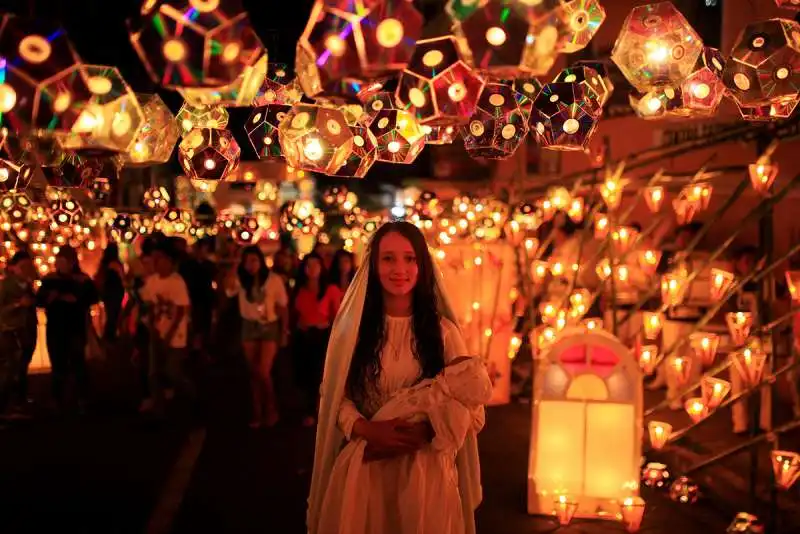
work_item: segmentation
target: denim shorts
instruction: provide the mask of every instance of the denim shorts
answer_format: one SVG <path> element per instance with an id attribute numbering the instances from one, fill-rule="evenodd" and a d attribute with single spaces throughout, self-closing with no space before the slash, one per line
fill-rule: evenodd
<path id="1" fill-rule="evenodd" d="M 265 323 L 243 319 L 242 322 L 242 341 L 271 341 L 278 342 L 280 338 L 279 321 L 274 321 L 269 323 Z"/>

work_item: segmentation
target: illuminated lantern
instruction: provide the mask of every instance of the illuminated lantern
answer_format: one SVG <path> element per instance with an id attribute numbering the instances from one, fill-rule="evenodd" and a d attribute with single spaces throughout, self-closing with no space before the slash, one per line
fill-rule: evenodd
<path id="1" fill-rule="evenodd" d="M 771 457 L 776 485 L 783 490 L 789 490 L 800 477 L 800 456 L 796 453 L 788 451 L 775 450 L 771 452 Z"/>
<path id="2" fill-rule="evenodd" d="M 787 19 L 773 19 L 749 23 L 739 34 L 723 72 L 723 80 L 731 96 L 739 106 L 745 107 L 778 105 L 777 112 L 781 106 L 788 107 L 789 114 L 799 100 L 797 88 L 800 83 L 800 42 L 796 37 L 800 32 L 800 23 Z"/>
<path id="3" fill-rule="evenodd" d="M 688 224 L 693 220 L 700 208 L 700 203 L 692 201 L 684 197 L 680 197 L 673 200 L 673 207 L 676 217 L 677 223 L 680 225 Z"/>
<path id="4" fill-rule="evenodd" d="M 98 203 L 103 203 L 111 197 L 114 190 L 119 181 L 119 174 L 121 167 L 121 163 L 120 158 L 115 157 L 111 158 L 90 158 L 95 161 L 99 168 L 89 186 L 89 190 L 94 198 Z"/>
<path id="5" fill-rule="evenodd" d="M 497 159 L 504 159 L 514 154 L 528 132 L 528 126 L 526 118 L 519 106 L 515 92 L 509 84 L 495 83 L 488 83 L 485 88 L 480 98 L 474 115 L 470 119 L 469 123 L 461 129 L 465 147 L 470 156 Z"/>
<path id="6" fill-rule="evenodd" d="M 301 101 L 303 94 L 299 82 L 295 79 L 289 78 L 286 64 L 270 63 L 268 66 L 267 75 L 256 97 L 254 104 L 257 106 L 264 106 L 278 104 L 280 105 L 291 106 Z"/>
<path id="7" fill-rule="evenodd" d="M 699 209 L 704 210 L 708 208 L 713 190 L 713 186 L 709 183 L 697 183 L 693 185 L 684 187 L 681 191 L 680 196 L 685 196 L 690 202 L 695 203 L 699 206 Z"/>
<path id="8" fill-rule="evenodd" d="M 255 66 L 264 53 L 264 48 L 250 24 L 248 17 L 239 0 L 168 0 L 160 1 L 144 0 L 141 10 L 141 26 L 130 32 L 131 42 L 153 81 L 168 89 L 199 88 L 220 88 L 234 84 L 247 68 Z"/>
<path id="9" fill-rule="evenodd" d="M 734 519 L 727 529 L 725 534 L 763 534 L 764 528 L 757 516 L 745 512 L 741 512 L 736 515 Z"/>
<path id="10" fill-rule="evenodd" d="M 160 97 L 156 94 L 137 94 L 137 98 L 141 106 L 144 118 L 144 122 L 137 134 L 129 151 L 123 154 L 126 166 L 147 165 L 166 163 L 169 159 L 180 135 L 180 130 L 173 115 Z"/>
<path id="11" fill-rule="evenodd" d="M 207 88 L 186 87 L 177 91 L 188 102 L 193 105 L 244 107 L 253 105 L 266 76 L 268 65 L 268 56 L 265 48 L 261 57 L 250 66 L 244 66 L 241 73 L 233 83 L 219 87 Z"/>
<path id="12" fill-rule="evenodd" d="M 712 268 L 710 275 L 710 297 L 712 301 L 718 301 L 724 297 L 729 291 L 735 279 L 734 273 L 718 268 Z"/>
<path id="13" fill-rule="evenodd" d="M 353 192 L 349 191 L 347 187 L 343 186 L 333 186 L 326 189 L 323 194 L 323 201 L 327 207 L 339 212 L 352 210 L 358 204 L 358 196 Z"/>
<path id="14" fill-rule="evenodd" d="M 725 314 L 725 319 L 734 345 L 739 346 L 744 345 L 749 335 L 753 322 L 753 316 L 751 312 L 730 312 Z"/>
<path id="15" fill-rule="evenodd" d="M 135 219 L 132 218 L 130 214 L 124 213 L 118 213 L 115 217 L 111 225 L 111 235 L 117 242 L 132 243 L 139 234 Z"/>
<path id="16" fill-rule="evenodd" d="M 696 503 L 699 497 L 699 487 L 687 477 L 681 476 L 674 481 L 670 487 L 670 500 L 683 504 L 692 504 Z"/>
<path id="17" fill-rule="evenodd" d="M 725 85 L 722 81 L 725 62 L 719 50 L 711 47 L 704 47 L 692 72 L 680 85 L 684 108 L 694 116 L 709 116 L 715 113 L 726 91 Z"/>
<path id="18" fill-rule="evenodd" d="M 592 318 L 588 318 L 581 321 L 581 325 L 585 328 L 590 331 L 595 330 L 599 330 L 603 329 L 603 323 L 601 319 Z"/>
<path id="19" fill-rule="evenodd" d="M 512 89 L 514 90 L 521 109 L 526 116 L 530 119 L 533 103 L 543 86 L 541 82 L 535 78 L 529 77 L 514 79 L 511 83 Z"/>
<path id="20" fill-rule="evenodd" d="M 205 128 L 194 130 L 184 137 L 178 148 L 179 162 L 190 179 L 218 181 L 223 180 L 239 166 L 240 149 L 231 132 L 227 130 Z"/>
<path id="21" fill-rule="evenodd" d="M 257 218 L 252 216 L 243 216 L 238 221 L 232 232 L 232 235 L 235 241 L 241 245 L 245 245 L 253 243 L 259 230 L 259 224 Z"/>
<path id="22" fill-rule="evenodd" d="M 544 261 L 538 260 L 531 263 L 531 275 L 532 279 L 535 284 L 542 284 L 544 281 L 548 273 L 548 264 Z"/>
<path id="23" fill-rule="evenodd" d="M 318 209 L 314 205 L 311 201 L 305 200 L 295 200 L 287 203 L 281 211 L 280 224 L 282 229 L 287 232 L 297 235 L 313 235 L 317 234 L 322 226 L 324 226 L 325 218 L 323 213 Z"/>
<path id="24" fill-rule="evenodd" d="M 667 444 L 672 433 L 673 426 L 668 423 L 657 421 L 650 421 L 648 424 L 648 432 L 651 445 L 655 450 L 660 450 Z"/>
<path id="25" fill-rule="evenodd" d="M 485 83 L 483 79 L 474 73 L 461 57 L 455 38 L 451 35 L 418 41 L 412 58 L 400 77 L 395 97 L 399 107 L 415 115 L 421 124 L 442 125 L 455 125 L 465 123 L 474 112 Z"/>
<path id="26" fill-rule="evenodd" d="M 441 145 L 452 144 L 457 134 L 456 128 L 453 126 L 437 126 L 421 125 L 422 130 L 425 135 L 425 145 Z"/>
<path id="27" fill-rule="evenodd" d="M 576 83 L 551 83 L 544 86 L 534 102 L 533 112 L 530 121 L 538 143 L 543 148 L 561 150 L 585 150 L 598 124 L 598 101 L 591 98 L 584 87 Z"/>
<path id="28" fill-rule="evenodd" d="M 78 202 L 66 194 L 59 192 L 49 201 L 49 209 L 51 221 L 54 226 L 63 227 L 78 224 L 81 220 L 84 212 Z"/>
<path id="29" fill-rule="evenodd" d="M 567 209 L 567 214 L 574 223 L 579 224 L 583 221 L 585 213 L 585 200 L 581 197 L 570 199 L 569 207 Z"/>
<path id="30" fill-rule="evenodd" d="M 611 58 L 628 81 L 641 93 L 645 93 L 658 86 L 677 86 L 690 75 L 703 48 L 700 37 L 671 2 L 660 2 L 633 8 L 624 23 L 611 54 Z"/>
<path id="31" fill-rule="evenodd" d="M 646 339 L 652 340 L 657 338 L 663 326 L 663 315 L 659 312 L 643 312 L 643 329 Z"/>
<path id="32" fill-rule="evenodd" d="M 668 117 L 687 117 L 691 115 L 689 111 L 683 107 L 683 102 L 682 91 L 679 87 L 667 86 L 659 86 L 651 89 L 643 94 L 637 94 L 633 93 L 629 94 L 629 101 L 632 108 L 639 117 L 647 120 L 656 120 Z"/>
<path id="33" fill-rule="evenodd" d="M 688 381 L 693 362 L 691 359 L 678 356 L 670 356 L 667 362 L 668 366 L 667 371 L 674 379 L 675 383 L 680 386 L 685 385 Z"/>
<path id="34" fill-rule="evenodd" d="M 594 235 L 595 239 L 601 240 L 606 238 L 608 234 L 609 230 L 609 223 L 608 218 L 605 214 L 599 213 L 595 214 Z"/>
<path id="35" fill-rule="evenodd" d="M 787 282 L 787 286 L 789 290 L 792 300 L 796 302 L 800 300 L 800 271 L 786 271 L 785 277 Z"/>
<path id="36" fill-rule="evenodd" d="M 229 113 L 225 108 L 217 106 L 193 106 L 188 103 L 184 103 L 181 107 L 176 116 L 176 121 L 181 130 L 181 134 L 185 135 L 194 129 L 202 129 L 206 128 L 219 129 L 223 129 L 227 126 L 229 119 Z"/>
<path id="37" fill-rule="evenodd" d="M 628 497 L 623 500 L 620 507 L 620 513 L 622 517 L 622 520 L 626 527 L 627 532 L 632 533 L 638 532 L 641 526 L 645 509 L 645 500 L 637 496 L 635 497 Z"/>
<path id="38" fill-rule="evenodd" d="M 191 211 L 177 208 L 169 208 L 164 214 L 162 218 L 162 229 L 166 235 L 182 234 L 186 234 L 193 223 L 193 217 Z"/>
<path id="39" fill-rule="evenodd" d="M 656 362 L 658 357 L 658 347 L 655 345 L 644 345 L 639 347 L 639 353 L 638 358 L 639 364 L 643 372 L 647 375 L 652 374 L 655 369 Z"/>
<path id="40" fill-rule="evenodd" d="M 12 224 L 20 224 L 26 222 L 31 210 L 33 204 L 31 200 L 25 192 L 20 190 L 11 190 L 0 195 L 0 214 L 5 222 Z"/>
<path id="41" fill-rule="evenodd" d="M 645 201 L 649 209 L 652 213 L 656 213 L 660 211 L 665 195 L 665 191 L 663 186 L 652 186 L 645 189 L 644 194 Z"/>
<path id="42" fill-rule="evenodd" d="M 759 122 L 771 122 L 780 119 L 790 118 L 798 104 L 798 100 L 786 98 L 788 99 L 776 100 L 765 104 L 748 106 L 742 105 L 737 103 L 737 106 L 743 118 L 748 121 Z"/>
<path id="43" fill-rule="evenodd" d="M 553 81 L 555 83 L 565 83 L 576 84 L 583 88 L 583 95 L 595 103 L 594 107 L 597 113 L 601 113 L 603 107 L 610 96 L 610 91 L 606 88 L 605 81 L 597 71 L 590 67 L 586 66 L 573 66 L 563 70 L 557 75 Z"/>
<path id="44" fill-rule="evenodd" d="M 157 210 L 157 211 L 166 209 L 169 204 L 170 197 L 167 191 L 164 187 L 151 187 L 144 192 L 142 201 L 144 206 L 152 210 Z"/>
<path id="45" fill-rule="evenodd" d="M 342 112 L 338 109 L 308 104 L 299 104 L 294 106 L 279 126 L 279 137 L 284 156 L 288 164 L 294 168 L 327 174 L 335 174 L 346 161 L 354 142 L 353 135 Z"/>
<path id="46" fill-rule="evenodd" d="M 703 403 L 711 410 L 715 409 L 720 405 L 731 390 L 731 384 L 727 381 L 709 376 L 703 376 L 701 383 L 701 394 Z"/>
<path id="47" fill-rule="evenodd" d="M 247 120 L 245 128 L 251 144 L 259 159 L 266 160 L 278 160 L 283 158 L 279 137 L 278 129 L 281 122 L 292 109 L 290 105 L 286 105 L 274 103 L 254 108 Z"/>
<path id="48" fill-rule="evenodd" d="M 756 192 L 762 195 L 768 194 L 773 183 L 776 178 L 779 171 L 779 165 L 770 163 L 768 160 L 763 162 L 760 161 L 755 164 L 748 165 L 749 174 L 753 188 Z"/>
<path id="49" fill-rule="evenodd" d="M 662 488 L 669 482 L 670 475 L 666 465 L 661 463 L 651 462 L 644 467 L 642 475 L 642 482 L 646 487 L 655 488 Z"/>
<path id="50" fill-rule="evenodd" d="M 4 159 L 0 159 L 0 192 L 6 192 L 10 190 L 25 190 L 29 184 L 33 176 L 33 169 L 30 165 L 18 164 Z"/>
<path id="51" fill-rule="evenodd" d="M 696 423 L 708 416 L 709 412 L 708 406 L 704 403 L 702 398 L 691 398 L 685 401 L 685 410 L 694 423 Z"/>
<path id="52" fill-rule="evenodd" d="M 58 141 L 64 150 L 122 153 L 130 151 L 145 122 L 144 114 L 135 94 L 125 81 L 116 67 L 89 65 L 82 68 L 85 79 L 85 86 L 81 88 L 81 92 L 73 97 L 81 102 L 81 111 L 69 134 L 58 134 Z"/>
<path id="53" fill-rule="evenodd" d="M 767 355 L 759 348 L 746 347 L 729 355 L 735 368 L 747 388 L 752 387 L 758 384 L 761 380 L 767 357 Z"/>
<path id="54" fill-rule="evenodd" d="M 49 186 L 60 189 L 71 188 L 78 188 L 85 189 L 90 187 L 96 177 L 100 176 L 103 166 L 102 164 L 103 158 L 91 157 L 81 157 L 73 152 L 65 153 L 65 157 L 57 166 L 42 167 L 42 172 Z"/>
<path id="55" fill-rule="evenodd" d="M 372 80 L 390 76 L 405 68 L 413 54 L 415 43 L 422 33 L 423 17 L 408 0 L 375 0 L 368 2 L 361 0 L 336 5 L 329 1 L 318 0 L 312 8 L 308 23 L 297 44 L 295 71 L 305 93 L 312 98 L 319 96 L 349 99 L 355 98 L 366 80 Z"/>
<path id="56" fill-rule="evenodd" d="M 347 156 L 345 162 L 334 175 L 334 176 L 364 178 L 376 159 L 378 155 L 377 148 L 377 141 L 373 134 L 367 127 L 358 125 L 350 126 L 349 127 L 353 135 L 353 142 L 351 150 Z"/>
<path id="57" fill-rule="evenodd" d="M 394 93 L 381 91 L 367 95 L 363 100 L 363 108 L 365 116 L 361 120 L 365 125 L 369 126 L 380 111 L 387 109 L 395 109 L 398 107 L 395 103 L 394 97 Z"/>
<path id="58" fill-rule="evenodd" d="M 413 115 L 403 110 L 384 108 L 376 114 L 369 127 L 376 140 L 377 154 L 377 160 L 392 163 L 410 164 L 415 160 L 424 147 L 425 137 L 423 131 Z"/>
<path id="59" fill-rule="evenodd" d="M 2 77 L 0 84 L 0 123 L 16 133 L 31 131 L 45 133 L 70 131 L 80 115 L 83 102 L 77 98 L 85 86 L 80 71 L 80 60 L 63 29 L 30 19 L 4 14 L 0 20 L 0 70 Z"/>
<path id="60" fill-rule="evenodd" d="M 669 306 L 677 306 L 681 304 L 685 296 L 688 286 L 686 282 L 686 277 L 684 273 L 680 271 L 674 271 L 663 275 L 661 287 L 662 302 Z"/>
<path id="61" fill-rule="evenodd" d="M 557 49 L 559 52 L 570 53 L 578 52 L 586 47 L 604 21 L 606 16 L 604 8 L 600 4 L 599 0 L 568 0 L 560 3 L 556 13 L 560 23 Z"/>
<path id="62" fill-rule="evenodd" d="M 578 502 L 565 495 L 560 495 L 554 499 L 554 506 L 553 515 L 557 517 L 560 525 L 564 526 L 569 525 L 578 507 Z"/>
<path id="63" fill-rule="evenodd" d="M 611 233 L 611 238 L 617 253 L 621 255 L 627 254 L 630 249 L 636 242 L 639 233 L 635 228 L 627 226 L 620 226 Z"/>
<path id="64" fill-rule="evenodd" d="M 713 364 L 720 341 L 718 334 L 703 332 L 691 333 L 689 338 L 690 344 L 697 357 L 701 362 L 703 366 L 709 367 Z"/>
<path id="65" fill-rule="evenodd" d="M 571 64 L 571 68 L 587 68 L 593 70 L 598 73 L 601 78 L 602 84 L 605 91 L 605 96 L 601 103 L 601 108 L 607 102 L 614 90 L 614 86 L 610 75 L 608 62 L 600 60 L 578 60 Z"/>
<path id="66" fill-rule="evenodd" d="M 654 249 L 647 249 L 645 250 L 641 250 L 638 255 L 638 262 L 641 269 L 646 276 L 653 276 L 656 272 L 662 256 L 662 252 Z"/>

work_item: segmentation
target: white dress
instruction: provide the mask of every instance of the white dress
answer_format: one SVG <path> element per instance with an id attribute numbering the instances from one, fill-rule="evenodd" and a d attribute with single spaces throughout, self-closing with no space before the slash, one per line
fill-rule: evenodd
<path id="1" fill-rule="evenodd" d="M 431 444 L 415 453 L 390 459 L 361 464 L 359 458 L 357 474 L 343 472 L 350 458 L 343 458 L 349 452 L 347 446 L 337 459 L 322 505 L 318 530 L 318 534 L 464 534 L 465 528 L 458 486 L 458 476 L 455 462 L 456 450 L 436 450 Z M 370 414 L 362 415 L 352 401 L 343 398 L 338 419 L 339 425 L 346 438 L 350 438 L 353 424 L 365 415 L 369 418 L 394 395 L 418 382 L 420 375 L 420 367 L 411 350 L 411 318 L 387 317 L 386 336 L 387 342 L 381 356 L 382 367 L 377 396 L 370 404 Z M 452 322 L 442 319 L 445 363 L 469 354 L 459 331 Z M 420 485 L 411 483 L 412 475 L 418 479 L 421 474 L 437 478 L 438 490 L 426 495 L 409 495 L 409 491 L 416 492 Z M 424 502 L 423 519 L 418 515 L 413 521 L 401 512 L 401 503 Z M 358 482 L 347 478 L 353 476 L 361 477 Z"/>

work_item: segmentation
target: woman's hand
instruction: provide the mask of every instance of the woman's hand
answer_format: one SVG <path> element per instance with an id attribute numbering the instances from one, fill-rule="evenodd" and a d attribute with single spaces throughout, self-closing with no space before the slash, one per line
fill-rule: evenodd
<path id="1" fill-rule="evenodd" d="M 353 428 L 353 434 L 366 440 L 368 453 L 364 458 L 368 461 L 372 459 L 382 459 L 412 453 L 419 449 L 427 443 L 427 431 L 419 424 L 409 423 L 400 419 L 395 419 L 387 421 L 368 421 L 363 419 L 356 422 Z"/>

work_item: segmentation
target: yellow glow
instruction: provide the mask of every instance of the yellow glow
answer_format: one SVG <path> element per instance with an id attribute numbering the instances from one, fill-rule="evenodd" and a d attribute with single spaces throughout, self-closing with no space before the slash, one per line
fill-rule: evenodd
<path id="1" fill-rule="evenodd" d="M 168 61 L 175 63 L 182 61 L 186 56 L 187 52 L 185 44 L 180 39 L 174 38 L 166 41 L 163 46 L 162 51 L 165 58 Z"/>
<path id="2" fill-rule="evenodd" d="M 339 57 L 343 56 L 345 52 L 347 47 L 346 43 L 340 36 L 335 34 L 331 34 L 324 40 L 325 48 L 335 57 Z"/>
<path id="3" fill-rule="evenodd" d="M 0 83 L 0 112 L 4 113 L 10 111 L 14 107 L 16 103 L 17 97 L 16 93 L 14 89 L 11 85 L 4 83 Z"/>
<path id="4" fill-rule="evenodd" d="M 392 18 L 386 18 L 378 24 L 376 31 L 376 37 L 379 44 L 386 48 L 394 48 L 402 41 L 404 34 L 404 29 L 403 25 L 398 19 Z"/>
<path id="5" fill-rule="evenodd" d="M 507 38 L 506 32 L 501 28 L 495 26 L 489 28 L 486 32 L 485 36 L 486 40 L 490 45 L 499 47 L 504 44 Z"/>

